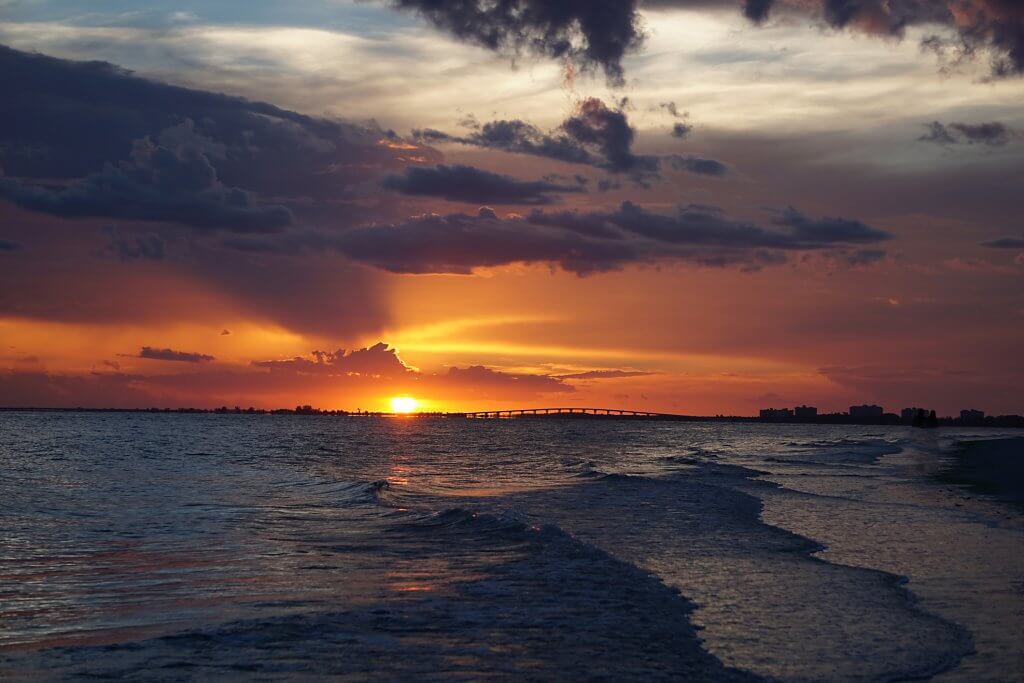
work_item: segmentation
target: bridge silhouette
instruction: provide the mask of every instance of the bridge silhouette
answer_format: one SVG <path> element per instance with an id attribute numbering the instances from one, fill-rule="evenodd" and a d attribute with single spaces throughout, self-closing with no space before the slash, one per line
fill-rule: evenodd
<path id="1" fill-rule="evenodd" d="M 522 419 L 545 418 L 578 418 L 657 420 L 692 420 L 697 418 L 682 415 L 663 413 L 605 408 L 573 407 L 561 408 L 537 408 L 468 412 L 459 414 L 468 419 Z"/>

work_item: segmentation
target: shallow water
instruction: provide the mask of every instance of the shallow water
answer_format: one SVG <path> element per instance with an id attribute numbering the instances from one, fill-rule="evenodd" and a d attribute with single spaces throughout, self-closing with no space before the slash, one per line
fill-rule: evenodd
<path id="1" fill-rule="evenodd" d="M 103 676 L 152 680 L 341 677 L 352 680 L 706 680 L 879 681 L 936 676 L 949 681 L 1014 681 L 1024 677 L 1020 635 L 1024 630 L 1024 531 L 1020 511 L 933 478 L 957 439 L 1013 437 L 995 430 L 936 431 L 870 427 L 602 421 L 474 421 L 277 416 L 86 413 L 0 413 L 0 678 L 39 680 Z"/>

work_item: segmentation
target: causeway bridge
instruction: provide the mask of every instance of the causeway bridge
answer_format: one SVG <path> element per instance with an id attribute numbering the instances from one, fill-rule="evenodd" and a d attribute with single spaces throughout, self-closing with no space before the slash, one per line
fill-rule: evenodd
<path id="1" fill-rule="evenodd" d="M 499 419 L 566 418 L 632 419 L 645 420 L 691 420 L 696 419 L 688 416 L 664 413 L 604 408 L 574 407 L 562 408 L 539 408 L 487 411 L 469 412 L 462 414 L 466 419 Z"/>

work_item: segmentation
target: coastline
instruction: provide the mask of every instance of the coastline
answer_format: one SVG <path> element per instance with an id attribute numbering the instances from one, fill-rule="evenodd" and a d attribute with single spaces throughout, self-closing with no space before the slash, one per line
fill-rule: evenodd
<path id="1" fill-rule="evenodd" d="M 294 408 L 249 408 L 233 407 L 201 408 L 193 407 L 161 408 L 0 406 L 0 413 L 116 413 L 182 415 L 302 416 L 308 417 L 363 418 L 403 418 L 457 420 L 470 419 L 488 421 L 508 419 L 542 421 L 560 420 L 591 421 L 630 421 L 734 423 L 781 426 L 792 425 L 910 427 L 898 415 L 888 413 L 879 418 L 854 417 L 844 413 L 830 413 L 804 418 L 765 418 L 757 416 L 729 415 L 696 415 L 636 412 L 611 408 L 534 408 L 476 412 L 431 412 L 397 413 L 378 411 L 352 411 L 340 409 L 319 409 L 307 405 Z M 965 428 L 1024 429 L 1024 416 L 1014 415 L 986 416 L 981 421 L 947 417 L 939 418 L 934 428 Z"/>

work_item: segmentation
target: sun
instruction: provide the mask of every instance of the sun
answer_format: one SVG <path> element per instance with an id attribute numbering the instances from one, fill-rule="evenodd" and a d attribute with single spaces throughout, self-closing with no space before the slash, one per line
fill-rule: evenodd
<path id="1" fill-rule="evenodd" d="M 390 400 L 390 407 L 392 412 L 398 414 L 409 414 L 417 411 L 419 404 L 417 400 L 411 397 L 405 396 L 398 397 L 392 397 Z"/>

